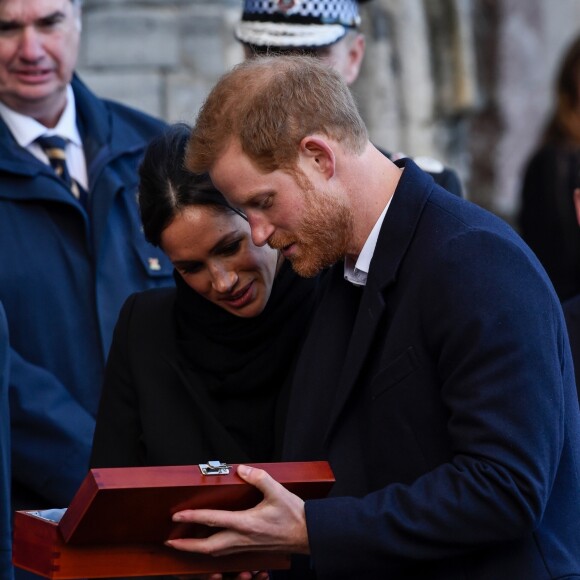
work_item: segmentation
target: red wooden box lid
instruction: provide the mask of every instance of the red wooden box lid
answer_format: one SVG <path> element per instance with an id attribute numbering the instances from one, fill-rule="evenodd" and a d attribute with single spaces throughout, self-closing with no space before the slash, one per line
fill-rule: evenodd
<path id="1" fill-rule="evenodd" d="M 261 501 L 260 492 L 242 480 L 236 473 L 237 464 L 231 466 L 227 475 L 203 475 L 198 465 L 174 466 L 91 469 L 58 525 L 64 541 L 72 545 L 140 543 L 163 543 L 167 538 L 203 536 L 216 531 L 199 526 L 176 524 L 171 521 L 172 514 L 180 510 L 202 508 L 236 510 L 248 509 Z M 249 464 L 265 470 L 285 487 L 303 499 L 314 499 L 326 496 L 335 479 L 327 462 L 291 462 L 285 463 Z"/>

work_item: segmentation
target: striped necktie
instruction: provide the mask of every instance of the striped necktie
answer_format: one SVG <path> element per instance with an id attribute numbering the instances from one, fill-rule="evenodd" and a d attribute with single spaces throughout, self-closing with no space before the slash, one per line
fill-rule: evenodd
<path id="1" fill-rule="evenodd" d="M 51 136 L 41 136 L 35 140 L 40 145 L 47 156 L 53 169 L 58 177 L 63 180 L 77 199 L 86 207 L 87 192 L 71 177 L 66 161 L 66 147 L 67 141 L 61 137 L 55 135 Z"/>

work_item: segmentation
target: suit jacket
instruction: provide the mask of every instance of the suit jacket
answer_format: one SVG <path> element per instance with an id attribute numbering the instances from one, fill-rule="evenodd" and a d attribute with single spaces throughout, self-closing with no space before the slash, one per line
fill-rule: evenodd
<path id="1" fill-rule="evenodd" d="M 569 346 L 559 301 L 537 259 L 507 224 L 478 207 L 443 191 L 410 160 L 399 164 L 405 168 L 381 229 L 365 289 L 358 290 L 343 280 L 343 264 L 335 265 L 299 362 L 290 403 L 284 452 L 285 460 L 329 459 L 337 479 L 331 498 L 305 502 L 312 563 L 319 579 L 372 578 L 440 580 L 492 580 L 580 578 L 580 421 Z"/>
<path id="2" fill-rule="evenodd" d="M 162 122 L 128 107 L 98 98 L 76 77 L 72 83 L 77 110 L 77 122 L 82 137 L 89 178 L 89 208 L 84 209 L 50 167 L 37 159 L 17 144 L 4 122 L 0 120 L 0 298 L 4 305 L 10 331 L 11 355 L 10 371 L 13 490 L 16 508 L 65 507 L 86 474 L 105 362 L 119 310 L 127 296 L 136 291 L 172 283 L 172 265 L 160 250 L 147 243 L 142 233 L 136 200 L 138 178 L 137 168 L 149 140 L 164 129 Z"/>

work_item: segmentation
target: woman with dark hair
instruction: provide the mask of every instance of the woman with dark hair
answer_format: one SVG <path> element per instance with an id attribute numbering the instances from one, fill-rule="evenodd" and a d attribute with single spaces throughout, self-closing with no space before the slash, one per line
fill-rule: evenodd
<path id="1" fill-rule="evenodd" d="M 564 56 L 556 82 L 554 110 L 542 134 L 538 148 L 528 162 L 524 173 L 519 221 L 521 235 L 539 258 L 551 279 L 561 301 L 580 293 L 580 231 L 577 224 L 572 193 L 576 184 L 576 178 L 580 165 L 580 36 L 571 45 Z"/>
<path id="2" fill-rule="evenodd" d="M 317 281 L 298 278 L 276 250 L 253 245 L 246 217 L 228 204 L 206 175 L 196 176 L 183 169 L 182 163 L 191 128 L 185 125 L 176 125 L 150 144 L 140 169 L 140 209 L 145 235 L 150 242 L 161 247 L 174 264 L 176 288 L 141 292 L 130 297 L 124 305 L 118 321 L 109 357 L 94 439 L 91 465 L 97 467 L 171 465 L 203 463 L 215 459 L 231 463 L 276 461 L 285 412 L 285 393 L 289 385 L 294 362 L 312 309 Z"/>

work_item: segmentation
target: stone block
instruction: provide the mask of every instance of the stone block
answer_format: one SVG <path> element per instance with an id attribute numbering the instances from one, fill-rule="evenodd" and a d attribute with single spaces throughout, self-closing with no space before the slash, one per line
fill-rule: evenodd
<path id="1" fill-rule="evenodd" d="M 118 101 L 160 118 L 164 118 L 163 101 L 163 79 L 156 73 L 141 73 L 124 70 L 110 71 L 99 71 L 79 69 L 79 74 L 83 80 L 98 96 Z"/>
<path id="2" fill-rule="evenodd" d="M 81 64 L 86 67 L 123 67 L 130 66 L 141 69 L 161 66 L 166 67 L 176 67 L 179 63 L 178 12 L 170 8 L 128 8 L 123 10 L 115 9 L 84 12 L 81 54 Z"/>
<path id="3" fill-rule="evenodd" d="M 169 74 L 166 80 L 166 100 L 167 106 L 166 117 L 171 122 L 177 122 L 179 121 L 194 124 L 197 114 L 207 95 L 213 86 L 213 82 L 202 79 L 198 76 L 185 73 L 177 73 L 175 74 Z"/>
<path id="4" fill-rule="evenodd" d="M 224 68 L 223 44 L 221 35 L 223 20 L 218 16 L 199 16 L 183 19 L 180 23 L 180 35 L 182 39 L 182 61 L 185 66 L 205 76 L 212 76 Z"/>
<path id="5" fill-rule="evenodd" d="M 234 24 L 241 16 L 241 7 L 231 8 L 226 8 L 222 6 L 202 7 L 196 5 L 182 12 L 179 25 L 179 33 L 181 38 L 182 60 L 183 65 L 195 72 L 207 77 L 215 77 L 232 67 L 233 61 L 238 62 L 243 56 L 242 47 L 233 36 Z"/>

